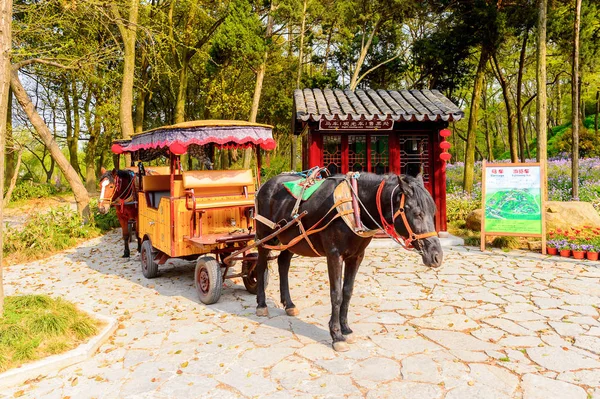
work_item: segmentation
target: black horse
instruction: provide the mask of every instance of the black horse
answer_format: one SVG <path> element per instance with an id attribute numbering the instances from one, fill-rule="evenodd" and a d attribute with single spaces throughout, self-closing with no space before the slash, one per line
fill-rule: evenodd
<path id="1" fill-rule="evenodd" d="M 435 218 L 436 208 L 432 197 L 424 187 L 421 177 L 361 173 L 357 181 L 357 194 L 361 204 L 360 220 L 365 227 L 372 230 L 387 224 L 391 232 L 407 238 L 412 237 L 411 244 L 422 256 L 423 264 L 432 267 L 438 267 L 442 264 L 443 253 L 435 229 Z M 332 313 L 329 324 L 334 350 L 345 351 L 349 349 L 347 344 L 354 341 L 347 316 L 356 274 L 371 238 L 364 238 L 354 233 L 339 216 L 323 230 L 309 236 L 310 243 L 305 239 L 279 253 L 277 260 L 280 277 L 280 289 L 281 301 L 288 315 L 295 316 L 298 312 L 290 296 L 288 278 L 290 263 L 293 254 L 312 257 L 321 256 L 327 257 Z M 256 197 L 257 213 L 273 222 L 291 221 L 296 201 L 283 186 L 283 182 L 297 180 L 298 176 L 284 174 L 272 178 L 261 187 Z M 320 227 L 325 226 L 337 212 L 327 213 L 334 204 L 333 192 L 339 184 L 346 184 L 344 175 L 336 175 L 325 180 L 317 191 L 307 200 L 301 203 L 297 213 L 308 212 L 301 220 L 306 231 L 321 220 Z M 260 247 L 256 273 L 258 277 L 257 316 L 268 316 L 268 311 L 265 299 L 264 277 L 271 248 Z M 266 246 L 286 244 L 302 234 L 298 225 L 281 233 Z M 256 223 L 256 238 L 261 239 L 276 231 L 264 223 Z M 399 212 L 402 201 L 406 218 Z M 380 202 L 379 210 L 377 204 L 377 196 Z"/>

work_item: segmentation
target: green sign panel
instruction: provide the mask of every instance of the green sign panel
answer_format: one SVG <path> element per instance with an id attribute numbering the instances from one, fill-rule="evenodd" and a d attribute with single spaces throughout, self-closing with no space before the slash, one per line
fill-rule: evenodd
<path id="1" fill-rule="evenodd" d="M 485 197 L 484 212 L 485 233 L 536 234 L 542 234 L 542 207 L 541 172 L 539 164 L 530 165 L 526 164 L 520 164 L 512 166 L 499 166 L 492 164 L 487 164 L 484 168 L 484 193 Z"/>

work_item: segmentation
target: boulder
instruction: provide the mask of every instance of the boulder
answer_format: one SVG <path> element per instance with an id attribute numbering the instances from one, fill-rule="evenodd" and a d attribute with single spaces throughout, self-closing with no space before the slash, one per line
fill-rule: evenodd
<path id="1" fill-rule="evenodd" d="M 468 214 L 466 220 L 465 220 L 467 228 L 474 231 L 480 231 L 481 229 L 481 223 L 482 211 L 481 209 L 477 209 Z"/>
<path id="2" fill-rule="evenodd" d="M 579 201 L 562 202 L 556 201 L 548 201 L 546 204 L 546 223 L 547 231 L 555 230 L 558 228 L 563 229 L 567 229 L 571 227 L 580 227 L 585 226 L 600 227 L 600 216 L 591 203 L 587 202 Z"/>
<path id="3" fill-rule="evenodd" d="M 559 202 L 561 201 L 548 201 L 546 204 L 546 225 L 547 231 L 555 230 L 559 228 L 564 230 L 573 227 L 581 227 L 585 226 L 600 227 L 600 216 L 591 203 L 587 202 L 579 201 Z M 474 231 L 481 231 L 481 220 L 482 210 L 478 209 L 471 212 L 466 219 L 466 227 Z"/>

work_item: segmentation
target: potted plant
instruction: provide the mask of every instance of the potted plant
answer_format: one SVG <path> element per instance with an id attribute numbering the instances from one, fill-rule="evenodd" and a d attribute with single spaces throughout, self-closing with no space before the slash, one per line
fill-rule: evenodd
<path id="1" fill-rule="evenodd" d="M 598 245 L 592 244 L 590 245 L 589 245 L 586 253 L 587 259 L 593 261 L 598 261 L 599 249 Z"/>
<path id="2" fill-rule="evenodd" d="M 568 241 L 566 240 L 561 240 L 558 244 L 557 248 L 558 248 L 561 257 L 570 257 L 571 251 L 571 247 Z"/>
<path id="3" fill-rule="evenodd" d="M 558 255 L 557 242 L 556 240 L 550 240 L 546 242 L 547 250 L 547 254 L 550 255 Z"/>
<path id="4" fill-rule="evenodd" d="M 570 243 L 570 248 L 572 252 L 572 254 L 575 259 L 584 259 L 585 255 L 585 250 L 584 250 L 582 245 L 578 243 Z"/>

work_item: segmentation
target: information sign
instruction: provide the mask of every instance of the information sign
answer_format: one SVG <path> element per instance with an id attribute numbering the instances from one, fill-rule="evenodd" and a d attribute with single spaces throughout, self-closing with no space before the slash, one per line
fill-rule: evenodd
<path id="1" fill-rule="evenodd" d="M 481 230 L 481 250 L 485 250 L 485 236 L 525 236 L 542 238 L 542 251 L 545 255 L 545 216 L 543 196 L 542 165 L 538 163 L 501 163 L 488 164 L 483 160 L 482 169 L 482 211 Z"/>

